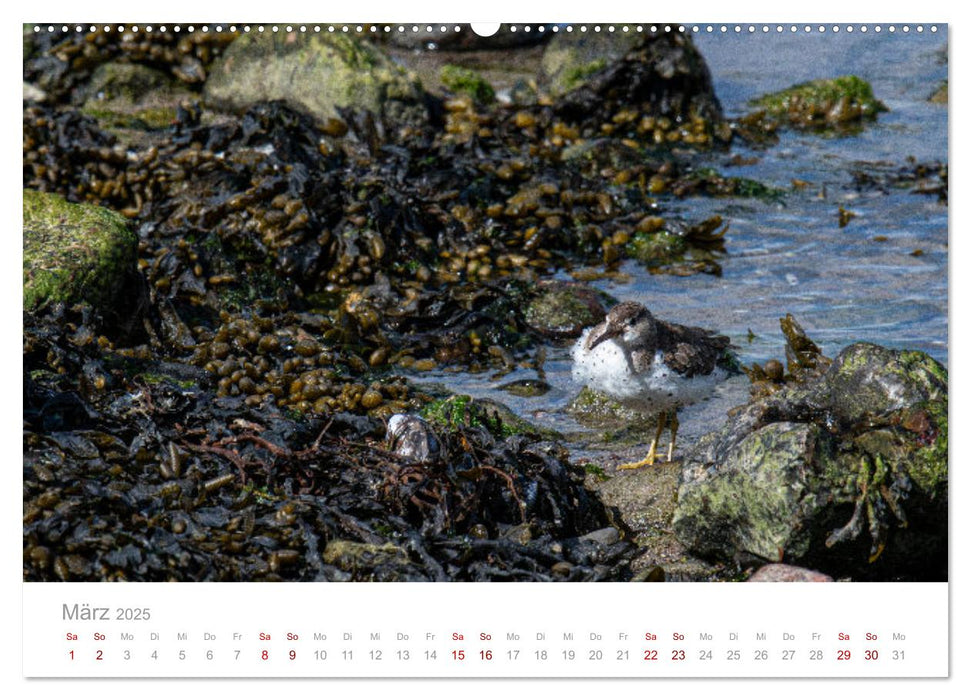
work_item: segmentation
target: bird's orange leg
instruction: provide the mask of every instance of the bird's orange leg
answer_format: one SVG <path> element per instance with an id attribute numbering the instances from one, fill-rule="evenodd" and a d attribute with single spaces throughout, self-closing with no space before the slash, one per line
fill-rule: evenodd
<path id="1" fill-rule="evenodd" d="M 622 470 L 637 469 L 646 466 L 652 466 L 656 459 L 656 452 L 658 443 L 662 432 L 666 424 L 666 412 L 661 412 L 658 417 L 658 421 L 657 430 L 654 438 L 651 443 L 647 456 L 642 460 L 637 462 L 619 465 L 617 469 Z"/>

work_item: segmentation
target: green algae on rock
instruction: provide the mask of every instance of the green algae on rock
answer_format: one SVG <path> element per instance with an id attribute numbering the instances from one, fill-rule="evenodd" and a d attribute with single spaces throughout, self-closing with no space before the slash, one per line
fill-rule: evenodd
<path id="1" fill-rule="evenodd" d="M 31 310 L 61 302 L 68 304 L 84 301 L 103 312 L 111 310 L 135 272 L 137 239 L 121 215 L 101 207 L 69 203 L 61 196 L 24 189 L 23 194 L 23 300 L 25 310 Z"/>
<path id="2" fill-rule="evenodd" d="M 488 81 L 476 70 L 452 64 L 447 64 L 441 68 L 439 76 L 442 83 L 447 89 L 454 93 L 467 95 L 480 104 L 489 104 L 495 101 L 495 91 Z"/>
<path id="3" fill-rule="evenodd" d="M 652 416 L 642 413 L 630 408 L 602 393 L 593 390 L 585 385 L 567 407 L 567 412 L 583 425 L 598 428 L 608 429 L 625 428 L 633 426 L 643 428 L 652 422 Z M 641 431 L 637 431 L 638 439 L 642 439 Z"/>
<path id="4" fill-rule="evenodd" d="M 604 302 L 609 302 L 605 295 L 583 284 L 558 281 L 549 281 L 538 284 L 525 309 L 525 321 L 529 327 L 544 336 L 552 338 L 577 338 L 584 328 L 595 325 L 604 319 L 605 313 Z"/>
<path id="5" fill-rule="evenodd" d="M 514 435 L 525 434 L 553 439 L 561 437 L 556 432 L 538 427 L 519 417 L 506 406 L 498 402 L 486 399 L 475 399 L 467 395 L 453 395 L 429 403 L 421 411 L 422 417 L 439 426 L 450 429 L 473 428 L 482 428 L 496 438 L 506 438 Z"/>
<path id="6" fill-rule="evenodd" d="M 119 99 L 132 103 L 159 91 L 168 90 L 172 87 L 173 79 L 162 71 L 143 65 L 114 61 L 100 65 L 93 73 L 84 91 L 89 100 L 108 101 Z"/>
<path id="7" fill-rule="evenodd" d="M 218 108 L 239 111 L 261 101 L 284 100 L 308 111 L 322 122 L 339 116 L 338 109 L 369 110 L 380 117 L 395 123 L 422 123 L 427 117 L 424 93 L 416 79 L 400 66 L 396 65 L 376 46 L 368 41 L 337 34 L 319 34 L 280 33 L 246 34 L 236 39 L 212 67 L 203 94 L 208 103 Z"/>
<path id="8" fill-rule="evenodd" d="M 870 84 L 857 76 L 848 75 L 830 79 L 821 79 L 798 84 L 784 90 L 768 94 L 752 100 L 750 104 L 763 110 L 771 117 L 782 120 L 793 127 L 805 129 L 821 129 L 838 127 L 875 119 L 877 114 L 888 110 L 885 104 L 875 98 Z"/>
<path id="9" fill-rule="evenodd" d="M 693 271 L 701 271 L 718 274 L 719 266 L 717 260 L 718 255 L 724 252 L 724 236 L 729 226 L 717 215 L 696 224 L 675 220 L 665 220 L 658 217 L 647 217 L 638 224 L 638 229 L 625 245 L 626 255 L 646 266 L 651 273 L 689 274 Z"/>
<path id="10" fill-rule="evenodd" d="M 679 538 L 695 553 L 718 560 L 789 562 L 863 579 L 895 574 L 932 580 L 946 578 L 947 508 L 947 370 L 924 353 L 893 350 L 859 342 L 844 349 L 821 376 L 780 390 L 737 411 L 723 428 L 702 438 L 685 460 L 673 526 Z"/>
<path id="11" fill-rule="evenodd" d="M 633 33 L 622 34 L 559 32 L 549 42 L 545 48 L 542 59 L 542 69 L 550 94 L 557 96 L 570 91 L 581 85 L 590 77 L 604 68 L 611 62 L 618 60 L 629 50 L 635 46 L 641 37 Z"/>
<path id="12" fill-rule="evenodd" d="M 178 84 L 174 78 L 160 70 L 142 65 L 116 61 L 112 61 L 97 67 L 83 93 L 87 98 L 80 110 L 84 114 L 93 117 L 106 129 L 160 129 L 170 126 L 176 121 L 178 108 L 181 102 L 197 99 L 196 95 Z"/>

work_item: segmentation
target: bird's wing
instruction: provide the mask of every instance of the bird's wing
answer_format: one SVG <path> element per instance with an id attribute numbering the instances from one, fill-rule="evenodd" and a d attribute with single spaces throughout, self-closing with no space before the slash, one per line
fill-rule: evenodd
<path id="1" fill-rule="evenodd" d="M 658 321 L 658 343 L 666 364 L 675 371 L 688 377 L 710 374 L 726 349 L 730 346 L 730 338 L 698 327 L 692 327 Z"/>

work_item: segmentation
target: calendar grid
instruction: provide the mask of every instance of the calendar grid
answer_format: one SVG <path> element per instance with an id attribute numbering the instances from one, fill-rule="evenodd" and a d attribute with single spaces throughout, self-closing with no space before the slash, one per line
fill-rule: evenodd
<path id="1" fill-rule="evenodd" d="M 945 677 L 948 673 L 947 584 L 894 584 L 894 599 L 926 603 L 888 611 L 886 584 L 776 584 L 620 586 L 614 584 L 481 586 L 473 584 L 111 584 L 24 584 L 24 674 L 29 677 L 810 677 Z"/>

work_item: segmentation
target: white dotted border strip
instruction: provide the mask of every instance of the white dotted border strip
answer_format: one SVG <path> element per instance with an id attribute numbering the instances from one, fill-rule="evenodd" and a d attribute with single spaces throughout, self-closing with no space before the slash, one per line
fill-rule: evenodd
<path id="1" fill-rule="evenodd" d="M 662 33 L 672 32 L 701 34 L 730 33 L 740 34 L 775 33 L 807 34 L 812 33 L 880 33 L 884 32 L 909 34 L 913 31 L 919 34 L 928 30 L 932 33 L 938 32 L 938 25 L 821 25 L 799 24 L 751 25 L 555 25 L 548 27 L 539 24 L 535 30 L 539 33 L 579 32 Z M 175 33 L 214 32 L 245 33 L 284 32 L 319 33 L 323 32 L 334 33 L 409 33 L 444 34 L 463 31 L 461 26 L 431 25 L 338 25 L 196 25 L 122 25 L 117 27 L 118 32 Z M 114 31 L 112 26 L 80 25 L 33 25 L 34 33 L 71 33 L 94 32 L 102 29 L 106 32 Z M 521 31 L 528 33 L 534 30 L 530 25 L 519 26 L 510 24 L 506 29 L 511 32 Z"/>

